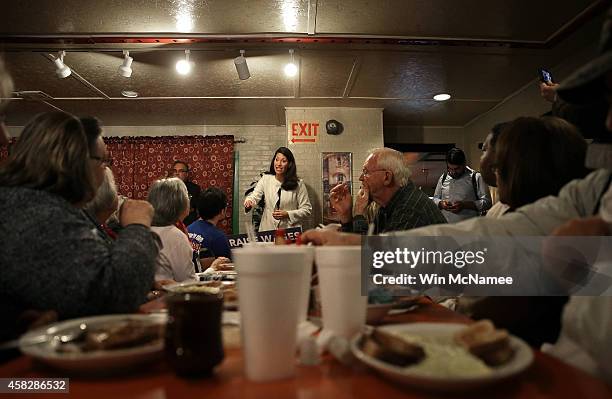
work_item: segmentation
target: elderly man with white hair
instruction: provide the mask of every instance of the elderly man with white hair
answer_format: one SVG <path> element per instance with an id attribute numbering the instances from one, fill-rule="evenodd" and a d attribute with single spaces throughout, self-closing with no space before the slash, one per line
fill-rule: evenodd
<path id="1" fill-rule="evenodd" d="M 374 234 L 410 229 L 433 224 L 446 223 L 444 216 L 429 197 L 414 185 L 410 178 L 410 171 L 402 154 L 395 150 L 387 148 L 379 148 L 372 151 L 366 159 L 359 179 L 362 183 L 353 208 L 352 200 L 347 184 L 334 187 L 331 191 L 330 201 L 332 206 L 339 215 L 343 231 L 365 234 L 369 228 L 365 216 L 366 208 L 370 202 L 376 203 L 378 209 L 371 221 L 374 225 Z"/>

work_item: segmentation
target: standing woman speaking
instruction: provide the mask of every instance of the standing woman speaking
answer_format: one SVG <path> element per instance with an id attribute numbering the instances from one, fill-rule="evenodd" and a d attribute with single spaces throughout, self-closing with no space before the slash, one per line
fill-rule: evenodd
<path id="1" fill-rule="evenodd" d="M 305 185 L 302 180 L 298 179 L 295 159 L 291 151 L 285 147 L 280 147 L 276 151 L 270 165 L 270 169 L 259 181 L 254 190 L 244 201 L 245 209 L 249 210 L 259 202 L 264 195 L 265 199 L 265 207 L 259 228 L 260 231 L 274 230 L 278 228 L 284 228 L 300 226 L 303 221 L 310 216 L 312 208 Z"/>

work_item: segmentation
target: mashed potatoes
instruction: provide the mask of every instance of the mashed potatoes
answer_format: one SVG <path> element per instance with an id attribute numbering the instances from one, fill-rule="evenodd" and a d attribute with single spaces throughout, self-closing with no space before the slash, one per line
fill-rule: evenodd
<path id="1" fill-rule="evenodd" d="M 403 333 L 399 334 L 399 336 L 409 342 L 421 346 L 425 352 L 425 358 L 418 363 L 413 365 L 407 366 L 406 369 L 423 376 L 456 378 L 469 377 L 477 377 L 489 374 L 492 370 L 482 361 L 471 354 L 464 348 L 455 343 L 451 337 L 445 337 L 425 336 Z"/>

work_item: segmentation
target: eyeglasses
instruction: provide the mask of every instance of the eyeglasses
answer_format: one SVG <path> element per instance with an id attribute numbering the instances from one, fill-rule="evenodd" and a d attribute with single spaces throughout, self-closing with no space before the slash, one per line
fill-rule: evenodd
<path id="1" fill-rule="evenodd" d="M 173 172 L 174 173 L 176 174 L 181 173 L 186 173 L 189 171 L 186 169 L 174 169 Z"/>
<path id="2" fill-rule="evenodd" d="M 96 156 L 90 156 L 90 158 L 99 162 L 101 163 L 99 164 L 103 164 L 107 166 L 112 166 L 113 164 L 113 159 L 109 157 L 107 158 L 100 157 Z"/>
<path id="3" fill-rule="evenodd" d="M 380 169 L 369 171 L 365 169 L 363 169 L 361 173 L 361 176 L 367 177 L 376 172 L 381 171 L 388 171 L 385 169 Z"/>

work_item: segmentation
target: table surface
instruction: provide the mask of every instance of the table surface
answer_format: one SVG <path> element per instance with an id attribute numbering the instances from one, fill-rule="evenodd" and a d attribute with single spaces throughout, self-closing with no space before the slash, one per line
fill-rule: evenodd
<path id="1" fill-rule="evenodd" d="M 217 368 L 214 377 L 190 380 L 176 377 L 163 361 L 128 375 L 109 378 L 87 379 L 73 377 L 70 381 L 70 397 L 105 398 L 158 399 L 178 397 L 235 398 L 299 399 L 322 398 L 344 399 L 349 398 L 448 398 L 449 396 L 422 391 L 390 382 L 363 367 L 348 368 L 330 358 L 325 358 L 321 365 L 312 367 L 298 366 L 295 378 L 266 383 L 254 383 L 244 378 L 242 353 L 239 349 L 226 350 L 225 361 Z M 510 380 L 476 391 L 452 395 L 453 398 L 493 397 L 498 398 L 578 398 L 583 399 L 612 398 L 612 387 L 589 375 L 536 350 L 534 364 L 523 374 Z M 424 321 L 439 322 L 470 323 L 469 319 L 435 304 L 422 300 L 418 309 L 408 313 L 386 318 L 383 324 Z M 41 368 L 25 355 L 0 366 L 0 377 L 66 377 L 49 369 Z M 53 397 L 66 398 L 66 394 L 44 394 L 45 398 Z"/>

